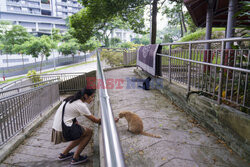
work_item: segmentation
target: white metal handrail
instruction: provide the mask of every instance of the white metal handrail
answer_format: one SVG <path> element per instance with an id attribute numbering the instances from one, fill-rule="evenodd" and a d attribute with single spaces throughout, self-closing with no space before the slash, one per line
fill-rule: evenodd
<path id="1" fill-rule="evenodd" d="M 97 50 L 97 64 L 98 78 L 102 81 L 104 85 L 104 89 L 100 88 L 99 90 L 100 100 L 102 124 L 102 131 L 104 148 L 105 162 L 107 167 L 124 167 L 125 165 L 121 147 L 118 135 L 116 128 L 115 123 L 110 104 L 109 97 L 107 92 L 105 79 L 103 71 L 100 60 L 100 57 L 99 50 Z"/>

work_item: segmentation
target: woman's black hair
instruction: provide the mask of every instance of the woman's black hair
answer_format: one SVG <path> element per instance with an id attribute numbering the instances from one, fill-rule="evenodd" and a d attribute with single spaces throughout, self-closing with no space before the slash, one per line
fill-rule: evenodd
<path id="1" fill-rule="evenodd" d="M 64 101 L 71 103 L 75 101 L 81 99 L 86 93 L 89 97 L 90 96 L 94 93 L 95 93 L 95 89 L 83 89 L 79 91 L 75 94 L 64 99 Z"/>

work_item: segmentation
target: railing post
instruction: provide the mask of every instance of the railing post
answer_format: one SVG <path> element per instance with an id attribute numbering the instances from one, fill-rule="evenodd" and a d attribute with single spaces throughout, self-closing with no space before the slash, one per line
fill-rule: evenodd
<path id="1" fill-rule="evenodd" d="M 169 81 L 171 84 L 171 58 L 169 58 Z M 171 45 L 169 45 L 169 56 L 171 56 Z"/>
<path id="2" fill-rule="evenodd" d="M 123 64 L 126 65 L 128 64 L 127 59 L 127 52 L 125 48 L 123 51 Z"/>
<path id="3" fill-rule="evenodd" d="M 187 90 L 189 93 L 190 89 L 191 85 L 190 86 L 191 80 L 191 62 L 189 62 L 188 65 L 188 86 Z M 192 58 L 192 45 L 193 44 L 189 43 L 189 60 L 193 59 Z"/>
<path id="4" fill-rule="evenodd" d="M 219 81 L 218 95 L 218 99 L 217 100 L 218 104 L 221 104 L 221 99 L 222 91 L 223 77 L 223 70 L 224 69 L 220 68 Z M 226 42 L 222 41 L 221 52 L 221 60 L 220 65 L 223 65 L 224 61 L 224 47 L 225 43 Z"/>

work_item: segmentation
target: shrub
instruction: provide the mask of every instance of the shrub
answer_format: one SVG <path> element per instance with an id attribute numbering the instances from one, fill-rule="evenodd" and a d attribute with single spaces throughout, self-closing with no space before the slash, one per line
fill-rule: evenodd
<path id="1" fill-rule="evenodd" d="M 29 72 L 28 70 L 27 77 L 31 79 L 32 83 L 35 83 L 40 82 L 43 80 L 39 77 L 41 76 L 39 74 L 38 76 L 35 70 L 30 70 Z"/>

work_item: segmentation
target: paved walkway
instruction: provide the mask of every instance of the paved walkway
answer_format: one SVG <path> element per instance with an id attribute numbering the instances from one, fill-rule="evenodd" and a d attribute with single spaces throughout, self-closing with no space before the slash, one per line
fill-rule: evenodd
<path id="1" fill-rule="evenodd" d="M 105 72 L 106 78 L 119 79 L 125 80 L 124 84 L 120 84 L 125 88 L 119 89 L 112 89 L 108 90 L 114 115 L 117 117 L 120 111 L 128 110 L 134 112 L 140 116 L 144 123 L 144 127 L 145 131 L 162 136 L 160 139 L 139 135 L 135 135 L 127 131 L 127 123 L 125 119 L 120 119 L 117 125 L 125 160 L 127 167 L 155 167 L 153 166 L 175 167 L 216 166 L 224 166 L 243 167 L 248 165 L 215 137 L 200 127 L 188 116 L 171 103 L 168 99 L 163 96 L 156 90 L 145 91 L 141 89 L 126 89 L 127 84 L 126 77 L 137 77 L 133 72 L 133 68 L 123 68 Z M 39 128 L 20 146 L 0 165 L 1 167 L 10 166 L 54 167 L 69 166 L 70 160 L 61 162 L 56 160 L 59 153 L 66 147 L 67 143 L 57 145 L 53 145 L 50 141 L 52 123 L 54 115 L 53 115 Z M 90 157 L 88 163 L 78 166 L 92 166 L 92 140 L 82 153 Z M 79 121 L 88 126 L 94 126 L 86 118 L 82 117 Z"/>
<path id="2" fill-rule="evenodd" d="M 210 134 L 205 130 L 199 127 L 192 118 L 188 116 L 182 111 L 175 106 L 166 98 L 156 90 L 147 91 L 140 89 L 126 89 L 127 85 L 126 78 L 131 77 L 135 78 L 137 77 L 133 72 L 133 68 L 126 68 L 109 71 L 105 73 L 106 79 L 122 79 L 126 81 L 122 84 L 123 89 L 111 89 L 108 91 L 115 118 L 120 113 L 118 112 L 126 110 L 134 112 L 142 118 L 145 131 L 162 136 L 160 139 L 139 135 L 135 135 L 127 131 L 127 122 L 125 119 L 121 119 L 117 124 L 119 134 L 124 155 L 125 161 L 127 166 L 135 167 L 152 167 L 156 166 L 173 167 L 219 166 L 234 166 L 243 167 L 248 165 L 243 160 L 224 145 L 217 138 Z"/>
<path id="3" fill-rule="evenodd" d="M 70 166 L 70 161 L 58 161 L 57 158 L 59 153 L 66 147 L 68 143 L 63 143 L 56 145 L 50 142 L 51 136 L 51 129 L 53 121 L 54 114 L 43 123 L 41 127 L 35 130 L 29 138 L 24 141 L 1 165 L 0 163 L 0 167 L 11 166 L 23 166 L 28 167 L 26 166 L 38 167 L 36 166 L 45 167 L 47 166 L 52 167 Z M 88 72 L 96 70 L 96 62 L 92 62 L 94 63 L 85 64 L 73 67 L 58 71 L 56 71 L 60 73 L 81 72 Z M 89 157 L 89 161 L 84 165 L 89 167 L 92 166 L 92 156 L 93 152 L 92 147 L 92 140 L 84 150 L 82 154 L 87 154 Z M 84 122 L 83 125 L 93 127 L 92 123 L 84 117 L 77 120 L 80 122 Z M 62 99 L 66 97 L 61 97 Z"/>

